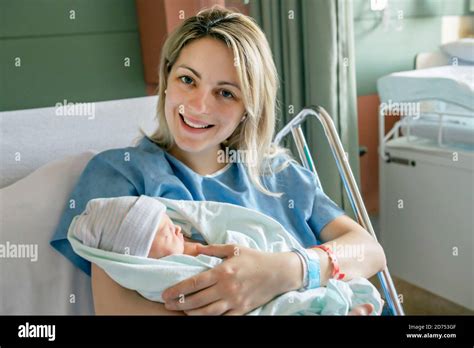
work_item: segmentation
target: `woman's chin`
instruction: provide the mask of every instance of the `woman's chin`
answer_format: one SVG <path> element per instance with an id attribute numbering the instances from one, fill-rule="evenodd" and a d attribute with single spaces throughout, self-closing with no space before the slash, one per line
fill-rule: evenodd
<path id="1" fill-rule="evenodd" d="M 214 147 L 219 147 L 216 145 L 213 146 L 205 141 L 194 141 L 189 139 L 185 140 L 184 141 L 178 138 L 176 139 L 175 137 L 175 145 L 180 152 L 193 153 L 201 153 L 205 151 Z"/>
<path id="2" fill-rule="evenodd" d="M 204 147 L 203 144 L 195 143 L 186 143 L 184 144 L 176 143 L 176 145 L 178 148 L 180 152 L 193 153 L 198 153 L 202 151 L 203 151 Z"/>

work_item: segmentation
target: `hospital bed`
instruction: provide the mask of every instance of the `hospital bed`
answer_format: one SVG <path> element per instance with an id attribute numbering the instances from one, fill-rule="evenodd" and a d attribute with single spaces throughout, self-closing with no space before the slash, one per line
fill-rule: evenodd
<path id="1" fill-rule="evenodd" d="M 0 314 L 93 314 L 90 278 L 50 247 L 49 241 L 58 222 L 65 202 L 84 167 L 95 153 L 110 148 L 128 146 L 139 137 L 138 126 L 150 133 L 156 126 L 153 119 L 157 100 L 155 96 L 96 103 L 96 117 L 89 121 L 56 115 L 54 108 L 13 111 L 0 113 L 0 172 L 2 180 L 0 184 L 0 243 L 8 242 L 13 244 L 38 245 L 37 260 L 10 258 L 2 259 L 0 286 L 1 291 Z M 375 234 L 332 120 L 322 107 L 311 107 L 303 110 L 276 135 L 275 142 L 279 143 L 287 134 L 292 133 L 303 165 L 317 173 L 300 126 L 308 116 L 314 116 L 321 121 L 349 197 L 359 222 L 375 238 Z M 389 313 L 403 315 L 403 309 L 398 299 L 389 271 L 385 269 L 379 275 Z"/>
<path id="2" fill-rule="evenodd" d="M 474 309 L 474 284 L 473 267 L 474 221 L 473 217 L 474 193 L 474 66 L 448 65 L 390 74 L 378 79 L 378 88 L 381 104 L 379 109 L 380 235 L 393 274 L 409 282 L 470 309 Z M 385 119 L 398 114 L 401 118 L 385 135 Z"/>
<path id="3" fill-rule="evenodd" d="M 157 96 L 99 102 L 95 103 L 95 116 L 58 116 L 55 107 L 0 112 L 0 244 L 20 245 L 24 246 L 37 245 L 37 259 L 22 257 L 0 258 L 0 314 L 31 315 L 82 315 L 93 314 L 90 278 L 50 246 L 49 241 L 59 222 L 61 214 L 73 188 L 88 161 L 98 152 L 109 149 L 129 146 L 139 135 L 139 127 L 150 133 L 156 126 L 154 119 Z"/>

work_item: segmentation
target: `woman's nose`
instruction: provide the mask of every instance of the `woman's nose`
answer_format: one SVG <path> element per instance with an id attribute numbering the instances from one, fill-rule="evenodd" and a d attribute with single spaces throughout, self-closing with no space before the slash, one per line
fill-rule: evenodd
<path id="1" fill-rule="evenodd" d="M 196 116 L 205 114 L 209 112 L 210 101 L 211 95 L 210 91 L 203 89 L 199 90 L 195 90 L 192 94 L 190 99 L 188 102 L 188 108 L 189 108 L 188 112 Z M 185 112 L 186 115 L 186 109 Z"/>

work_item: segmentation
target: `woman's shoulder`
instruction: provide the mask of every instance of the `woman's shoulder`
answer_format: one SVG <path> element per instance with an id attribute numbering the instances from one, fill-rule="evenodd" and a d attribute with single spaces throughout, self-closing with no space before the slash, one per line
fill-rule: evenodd
<path id="1" fill-rule="evenodd" d="M 304 184 L 311 185 L 317 184 L 318 180 L 316 175 L 311 171 L 303 166 L 293 157 L 289 154 L 283 153 L 272 159 L 271 165 L 272 169 L 273 175 L 278 181 L 283 180 L 286 182 L 297 182 L 302 185 Z"/>
<path id="2" fill-rule="evenodd" d="M 148 162 L 156 164 L 160 162 L 160 158 L 164 160 L 165 158 L 163 149 L 157 144 L 147 137 L 143 137 L 136 141 L 136 145 L 131 145 L 126 147 L 109 149 L 98 153 L 90 160 L 97 162 L 105 162 L 111 164 L 138 164 L 142 165 Z"/>
<path id="3" fill-rule="evenodd" d="M 98 175 L 113 175 L 115 173 L 130 179 L 133 178 L 142 177 L 147 173 L 154 173 L 155 176 L 171 172 L 170 166 L 164 154 L 164 150 L 150 140 L 144 138 L 139 140 L 136 144 L 126 147 L 109 149 L 101 152 L 92 157 L 83 171 L 84 175 L 90 175 L 94 177 Z"/>

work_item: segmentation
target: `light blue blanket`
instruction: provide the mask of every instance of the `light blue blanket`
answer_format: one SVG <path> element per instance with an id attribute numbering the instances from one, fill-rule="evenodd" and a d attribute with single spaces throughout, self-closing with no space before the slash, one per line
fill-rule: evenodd
<path id="1" fill-rule="evenodd" d="M 203 202 L 170 200 L 162 198 L 155 198 L 167 206 L 167 213 L 173 220 L 188 221 L 188 228 L 183 228 L 183 232 L 190 237 L 192 227 L 200 233 L 208 244 L 235 244 L 267 252 L 283 252 L 302 247 L 294 237 L 284 230 L 283 226 L 270 217 L 253 210 L 230 204 L 207 201 Z M 205 255 L 192 256 L 186 255 L 172 255 L 157 259 L 115 253 L 86 246 L 72 234 L 70 230 L 67 236 L 77 254 L 102 268 L 111 278 L 124 287 L 136 291 L 149 300 L 163 302 L 161 295 L 164 290 L 181 281 L 199 273 L 210 269 L 221 263 L 221 259 Z M 249 313 L 255 315 L 345 315 L 356 305 L 370 303 L 374 306 L 373 314 L 380 313 L 382 305 L 380 295 L 374 286 L 367 279 L 360 278 L 346 282 L 330 280 L 326 287 L 303 291 L 293 291 L 280 295 L 265 305 Z"/>

